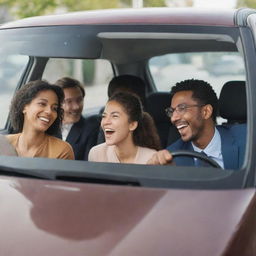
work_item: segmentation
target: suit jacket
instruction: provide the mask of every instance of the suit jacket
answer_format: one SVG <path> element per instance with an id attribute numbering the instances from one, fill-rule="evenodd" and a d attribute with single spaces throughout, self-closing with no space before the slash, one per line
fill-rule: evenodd
<path id="1" fill-rule="evenodd" d="M 74 151 L 76 161 L 77 160 L 88 160 L 88 154 L 90 150 L 97 142 L 97 138 L 99 130 L 100 125 L 99 118 L 98 116 L 90 116 L 85 118 L 81 117 L 79 121 L 73 125 L 66 139 L 66 141 L 70 143 Z"/>
<path id="2" fill-rule="evenodd" d="M 223 159 L 225 169 L 238 169 L 242 166 L 244 159 L 246 139 L 246 124 L 239 124 L 231 126 L 216 126 L 220 134 L 221 140 L 221 148 Z M 168 147 L 167 146 L 167 150 L 171 151 L 178 150 L 183 150 L 194 151 L 191 142 L 185 142 L 179 139 Z M 190 157 L 176 157 L 175 160 L 176 165 L 189 166 L 194 166 L 194 159 Z"/>

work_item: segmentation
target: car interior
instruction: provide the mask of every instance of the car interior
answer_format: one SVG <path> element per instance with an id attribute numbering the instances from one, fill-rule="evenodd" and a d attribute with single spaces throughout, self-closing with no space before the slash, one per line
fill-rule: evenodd
<path id="1" fill-rule="evenodd" d="M 164 109 L 170 105 L 169 93 L 170 89 L 176 82 L 190 78 L 202 79 L 208 81 L 215 89 L 220 101 L 220 116 L 218 120 L 218 124 L 226 123 L 228 125 L 247 122 L 247 91 L 245 83 L 245 68 L 235 76 L 231 70 L 229 74 L 211 74 L 212 67 L 224 57 L 236 61 L 238 57 L 244 65 L 242 48 L 237 28 L 226 29 L 221 27 L 208 27 L 204 29 L 193 26 L 180 26 L 178 34 L 176 26 L 167 26 L 153 25 L 147 28 L 129 25 L 122 27 L 110 25 L 86 25 L 84 26 L 73 26 L 72 30 L 68 30 L 68 26 L 43 27 L 6 31 L 0 35 L 3 40 L 4 49 L 8 54 L 26 57 L 26 67 L 21 68 L 21 75 L 16 79 L 17 89 L 28 80 L 45 79 L 52 83 L 62 76 L 72 76 L 77 79 L 81 79 L 81 67 L 86 70 L 86 62 L 94 63 L 94 73 L 98 75 L 99 81 L 86 82 L 85 115 L 98 115 L 107 100 L 107 85 L 113 76 L 124 74 L 131 74 L 141 77 L 147 84 L 147 95 L 146 102 L 147 110 L 153 118 L 156 124 L 163 148 L 175 141 L 179 136 L 178 132 L 166 116 Z M 158 187 L 202 187 L 206 188 L 221 187 L 240 187 L 245 185 L 246 159 L 243 167 L 239 172 L 208 167 L 202 170 L 191 167 L 183 169 L 179 167 L 166 166 L 158 167 L 148 165 L 146 169 L 142 166 L 125 164 L 96 163 L 73 161 L 68 162 L 59 160 L 57 165 L 53 167 L 48 164 L 58 160 L 49 160 L 46 165 L 41 165 L 45 176 L 61 179 L 75 180 L 79 181 L 88 180 L 99 182 L 105 182 L 106 178 L 115 183 L 120 182 Z M 12 133 L 8 120 L 8 109 L 2 133 Z M 7 41 L 4 34 L 11 35 L 12 41 Z M 16 87 L 10 89 L 10 96 L 15 91 Z M 76 173 L 76 177 L 71 177 L 70 171 Z M 194 170 L 193 178 L 187 173 Z M 10 163 L 13 168 L 17 167 L 17 163 Z M 226 182 L 229 178 L 233 179 L 231 183 Z M 47 34 L 47 40 L 41 36 Z M 97 64 L 104 61 L 104 65 Z M 52 66 L 52 62 L 57 63 Z M 100 78 L 104 77 L 104 81 Z"/>

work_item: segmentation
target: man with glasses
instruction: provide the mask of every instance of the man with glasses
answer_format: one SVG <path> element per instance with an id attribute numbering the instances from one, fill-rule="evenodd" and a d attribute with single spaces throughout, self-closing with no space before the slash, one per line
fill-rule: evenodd
<path id="1" fill-rule="evenodd" d="M 70 143 L 73 148 L 76 160 L 88 160 L 88 153 L 92 146 L 96 145 L 98 132 L 99 128 L 99 120 L 95 116 L 84 118 L 82 115 L 84 104 L 85 91 L 84 87 L 78 80 L 68 77 L 62 77 L 54 83 L 59 86 L 63 89 L 65 97 L 63 105 L 64 112 L 64 116 L 62 124 L 62 139 Z"/>
<path id="2" fill-rule="evenodd" d="M 218 100 L 216 94 L 210 84 L 202 80 L 189 79 L 176 84 L 171 91 L 171 106 L 165 110 L 172 123 L 179 131 L 181 138 L 168 147 L 164 150 L 159 151 L 149 160 L 148 164 L 165 164 L 172 163 L 173 159 L 171 152 L 178 150 L 183 150 L 199 152 L 216 161 L 222 168 L 229 169 L 235 169 L 240 168 L 243 163 L 245 147 L 246 131 L 246 125 L 220 126 L 216 125 L 216 120 L 218 112 Z M 178 157 L 174 160 L 176 165 L 182 165 L 189 166 L 198 165 L 198 161 L 196 159 L 187 157 Z"/>

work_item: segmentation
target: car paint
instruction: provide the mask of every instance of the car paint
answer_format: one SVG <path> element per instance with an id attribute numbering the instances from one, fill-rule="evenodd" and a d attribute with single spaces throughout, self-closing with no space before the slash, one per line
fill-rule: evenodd
<path id="1" fill-rule="evenodd" d="M 159 189 L 142 188 L 61 182 L 5 177 L 1 177 L 0 184 L 1 188 L 0 195 L 1 200 L 0 223 L 3 234 L 0 241 L 0 255 L 114 255 L 188 255 L 192 256 L 237 255 L 253 255 L 256 235 L 254 210 L 256 205 L 255 189 L 217 191 L 209 190 L 203 192 L 199 190 Z M 250 233 L 250 238 L 246 237 Z"/>
<path id="2" fill-rule="evenodd" d="M 185 8 L 145 8 L 141 9 L 115 9 L 91 11 L 54 15 L 50 15 L 39 17 L 33 17 L 7 23 L 2 25 L 1 28 L 11 28 L 26 27 L 45 26 L 68 25 L 104 24 L 137 24 L 135 25 L 144 24 L 176 24 L 199 25 L 230 26 L 234 26 L 234 15 L 236 11 L 235 9 L 221 9 L 211 10 L 213 9 L 204 10 L 195 8 L 191 9 Z"/>

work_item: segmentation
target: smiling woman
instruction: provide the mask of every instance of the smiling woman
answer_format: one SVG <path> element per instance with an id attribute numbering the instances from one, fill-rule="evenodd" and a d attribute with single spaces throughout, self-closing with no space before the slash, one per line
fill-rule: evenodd
<path id="1" fill-rule="evenodd" d="M 55 135 L 59 133 L 62 116 L 62 110 L 61 106 L 64 97 L 62 89 L 45 81 L 38 80 L 36 81 L 30 82 L 17 92 L 12 101 L 10 112 L 10 117 L 13 130 L 17 134 L 7 135 L 7 138 L 12 145 L 16 149 L 18 156 L 29 157 L 46 157 L 51 158 L 74 159 L 74 154 L 71 146 L 67 143 L 50 135 Z"/>
<path id="2" fill-rule="evenodd" d="M 89 153 L 89 161 L 104 162 L 130 163 L 145 164 L 160 147 L 160 140 L 155 127 L 153 120 L 149 114 L 143 111 L 141 100 L 136 95 L 129 93 L 120 92 L 111 96 L 106 105 L 102 116 L 101 127 L 104 132 L 106 142 L 98 145 L 92 148 Z"/>

